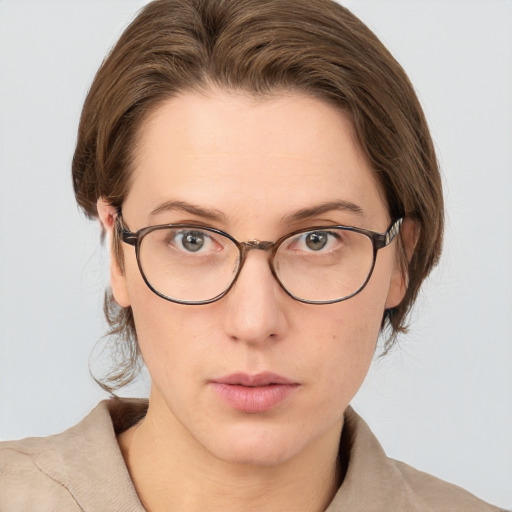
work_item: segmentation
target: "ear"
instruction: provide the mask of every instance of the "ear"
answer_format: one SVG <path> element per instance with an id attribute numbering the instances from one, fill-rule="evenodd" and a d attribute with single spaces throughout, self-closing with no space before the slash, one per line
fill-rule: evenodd
<path id="1" fill-rule="evenodd" d="M 419 226 L 417 222 L 409 218 L 405 218 L 402 223 L 399 235 L 402 241 L 403 247 L 405 254 L 403 255 L 406 259 L 404 269 L 402 263 L 402 255 L 396 255 L 395 259 L 393 272 L 391 278 L 389 291 L 386 301 L 385 308 L 389 309 L 397 307 L 403 299 L 407 290 L 409 279 L 407 266 L 411 259 L 419 237 Z"/>
<path id="2" fill-rule="evenodd" d="M 121 307 L 129 307 L 130 303 L 125 275 L 119 264 L 118 259 L 114 251 L 113 237 L 117 236 L 114 232 L 116 219 L 118 214 L 116 208 L 111 205 L 103 198 L 99 198 L 97 202 L 97 208 L 98 216 L 104 231 L 107 235 L 110 247 L 109 251 L 110 255 L 110 282 L 113 294 L 116 301 Z"/>

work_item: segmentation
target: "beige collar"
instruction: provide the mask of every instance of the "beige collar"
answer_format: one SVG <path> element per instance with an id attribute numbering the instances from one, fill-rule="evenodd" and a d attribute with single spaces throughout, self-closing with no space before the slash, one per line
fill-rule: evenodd
<path id="1" fill-rule="evenodd" d="M 45 438 L 33 453 L 34 460 L 39 469 L 64 486 L 71 494 L 84 512 L 144 512 L 133 485 L 117 442 L 116 435 L 138 422 L 146 413 L 148 401 L 132 399 L 110 399 L 102 402 L 81 422 L 61 434 Z M 397 511 L 418 512 L 493 512 L 499 510 L 488 505 L 462 489 L 388 458 L 365 422 L 349 407 L 346 411 L 340 447 L 340 455 L 347 468 L 344 481 L 326 512 L 393 512 Z"/>

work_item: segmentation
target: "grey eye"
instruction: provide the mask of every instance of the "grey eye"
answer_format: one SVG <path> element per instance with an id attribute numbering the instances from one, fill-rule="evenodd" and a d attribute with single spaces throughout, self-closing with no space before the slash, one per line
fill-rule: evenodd
<path id="1" fill-rule="evenodd" d="M 323 249 L 326 245 L 328 241 L 328 234 L 324 232 L 312 232 L 307 234 L 305 239 L 306 245 L 310 250 L 317 251 Z"/>
<path id="2" fill-rule="evenodd" d="M 190 252 L 196 252 L 200 250 L 203 246 L 205 242 L 205 234 L 200 231 L 190 231 L 183 233 L 181 241 L 182 244 L 185 249 Z"/>

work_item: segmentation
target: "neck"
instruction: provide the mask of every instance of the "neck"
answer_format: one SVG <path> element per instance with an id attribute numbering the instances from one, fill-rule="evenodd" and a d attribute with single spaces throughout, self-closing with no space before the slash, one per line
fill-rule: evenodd
<path id="1" fill-rule="evenodd" d="M 148 512 L 160 510 L 200 511 L 205 512 L 222 510 L 226 512 L 243 511 L 322 511 L 326 509 L 341 483 L 342 475 L 337 463 L 341 424 L 312 443 L 291 459 L 275 464 L 263 465 L 226 461 L 217 458 L 185 435 L 179 422 L 162 424 L 158 414 L 151 408 L 151 401 L 145 420 L 119 435 L 119 443 L 140 500 Z"/>

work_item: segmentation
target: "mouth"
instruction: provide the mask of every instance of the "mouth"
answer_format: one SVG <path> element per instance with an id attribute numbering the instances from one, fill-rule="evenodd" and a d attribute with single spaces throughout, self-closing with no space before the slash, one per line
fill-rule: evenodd
<path id="1" fill-rule="evenodd" d="M 277 406 L 283 402 L 296 390 L 300 387 L 300 384 L 282 376 L 268 372 L 253 375 L 242 373 L 233 374 L 210 381 L 209 384 L 222 401 L 231 407 L 242 412 L 253 414 L 267 411 Z"/>

